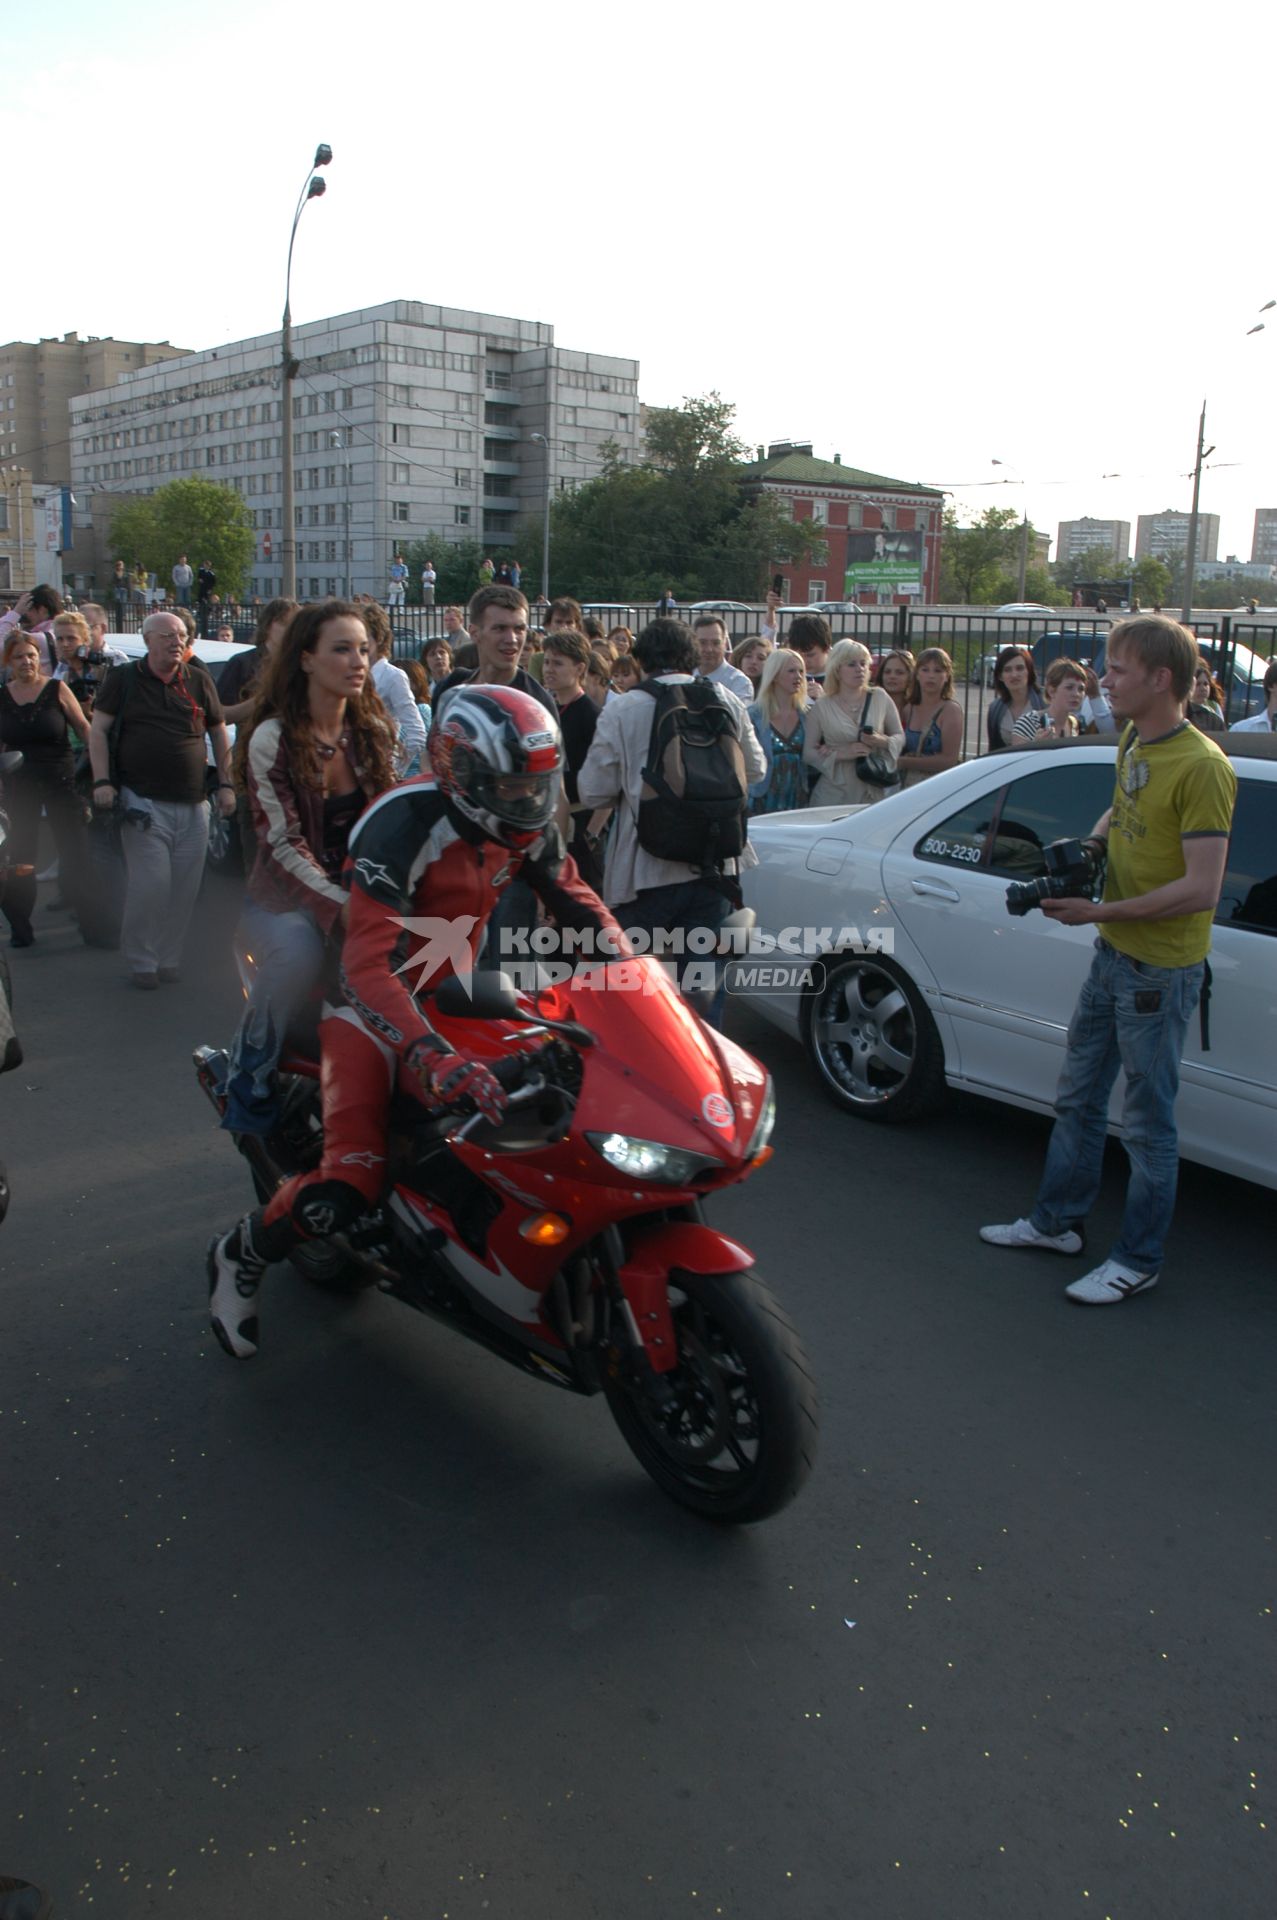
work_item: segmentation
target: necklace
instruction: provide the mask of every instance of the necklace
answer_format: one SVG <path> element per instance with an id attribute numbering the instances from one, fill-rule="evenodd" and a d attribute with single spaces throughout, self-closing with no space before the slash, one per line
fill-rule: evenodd
<path id="1" fill-rule="evenodd" d="M 312 734 L 313 739 L 316 750 L 321 759 L 328 761 L 332 759 L 345 740 L 346 736 L 344 728 L 338 735 L 335 741 L 330 742 L 323 739 L 316 733 Z"/>

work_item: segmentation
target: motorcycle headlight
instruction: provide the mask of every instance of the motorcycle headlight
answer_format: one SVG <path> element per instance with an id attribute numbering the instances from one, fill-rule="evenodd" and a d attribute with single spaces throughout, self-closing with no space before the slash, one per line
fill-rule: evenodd
<path id="1" fill-rule="evenodd" d="M 774 1085 L 769 1078 L 765 1097 L 760 1110 L 746 1154 L 746 1159 L 753 1159 L 768 1143 L 774 1128 L 776 1116 L 776 1102 Z"/>
<path id="2" fill-rule="evenodd" d="M 639 1181 L 680 1186 L 688 1184 L 705 1172 L 721 1172 L 721 1164 L 713 1158 L 658 1142 L 635 1138 L 618 1133 L 587 1133 L 585 1137 L 591 1146 L 615 1169 Z"/>

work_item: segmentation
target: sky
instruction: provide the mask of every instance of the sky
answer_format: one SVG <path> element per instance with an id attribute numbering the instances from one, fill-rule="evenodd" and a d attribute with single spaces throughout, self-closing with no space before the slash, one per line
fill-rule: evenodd
<path id="1" fill-rule="evenodd" d="M 964 521 L 990 504 L 1024 512 L 1053 539 L 1061 517 L 1122 517 L 1188 506 L 1200 408 L 1208 403 L 1202 510 L 1221 514 L 1220 551 L 1249 559 L 1255 506 L 1277 506 L 1277 308 L 1277 243 L 1271 209 L 1272 136 L 1263 92 L 1277 31 L 1265 8 L 1224 0 L 1210 8 L 1077 0 L 1067 9 L 986 1 L 872 10 L 813 0 L 792 11 L 701 0 L 607 9 L 568 0 L 438 11 L 386 0 L 366 16 L 346 5 L 193 0 L 177 12 L 152 0 L 64 0 L 56 12 L 24 7 L 6 23 L 10 70 L 41 76 L 6 104 L 6 256 L 67 263 L 5 278 L 0 339 L 97 334 L 210 347 L 278 327 L 291 216 L 316 144 L 333 146 L 325 196 L 307 206 L 293 255 L 292 310 L 297 323 L 400 297 L 551 322 L 558 345 L 638 358 L 642 399 L 661 406 L 714 389 L 735 404 L 742 440 L 801 439 L 853 466 L 948 488 Z"/>

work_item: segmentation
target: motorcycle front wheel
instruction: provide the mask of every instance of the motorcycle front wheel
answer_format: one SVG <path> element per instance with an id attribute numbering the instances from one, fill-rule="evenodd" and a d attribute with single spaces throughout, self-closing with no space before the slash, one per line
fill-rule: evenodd
<path id="1" fill-rule="evenodd" d="M 660 1378 L 668 1389 L 663 1403 L 619 1367 L 605 1372 L 604 1388 L 610 1409 L 629 1447 L 657 1485 L 673 1499 L 705 1517 L 731 1523 L 757 1522 L 783 1509 L 800 1491 L 815 1461 L 819 1398 L 796 1330 L 761 1277 L 750 1271 L 714 1276 L 677 1272 L 670 1274 L 669 1293 L 679 1352 L 678 1365 Z"/>

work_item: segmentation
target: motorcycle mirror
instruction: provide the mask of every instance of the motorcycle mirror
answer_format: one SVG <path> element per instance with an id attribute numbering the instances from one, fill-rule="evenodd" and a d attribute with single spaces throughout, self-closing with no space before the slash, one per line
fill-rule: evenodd
<path id="1" fill-rule="evenodd" d="M 517 1020 L 521 1017 L 514 985 L 509 976 L 500 971 L 492 970 L 466 974 L 453 974 L 443 982 L 434 995 L 435 1005 L 439 1012 L 450 1018 L 497 1019 Z"/>

